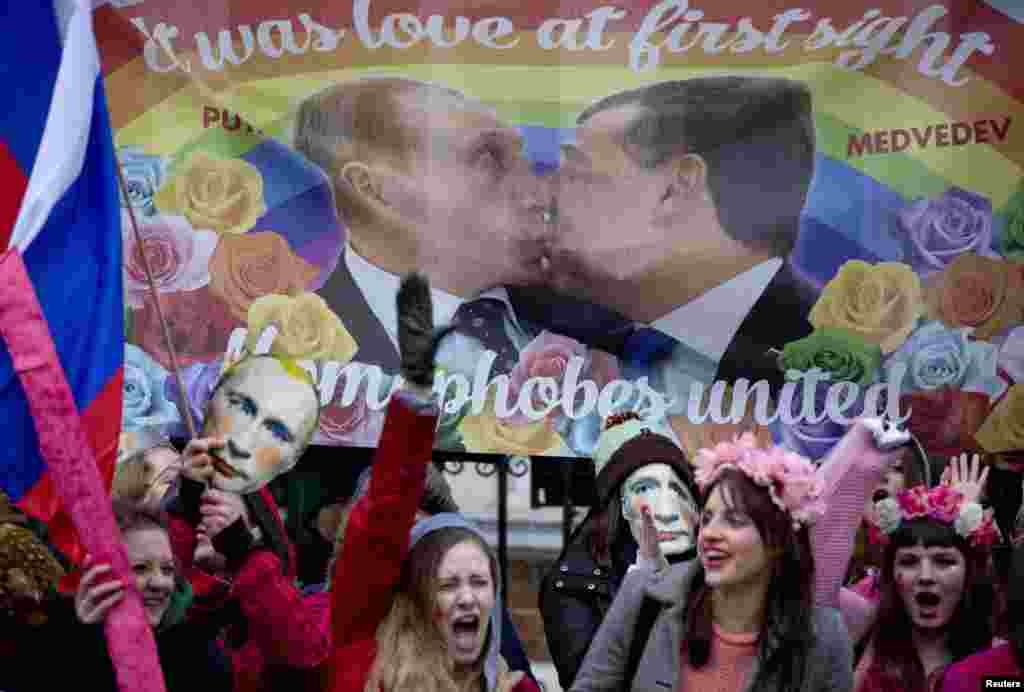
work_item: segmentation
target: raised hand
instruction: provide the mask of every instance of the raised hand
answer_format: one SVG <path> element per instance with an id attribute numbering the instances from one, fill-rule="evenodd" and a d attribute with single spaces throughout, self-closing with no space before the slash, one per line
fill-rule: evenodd
<path id="1" fill-rule="evenodd" d="M 657 571 L 668 566 L 668 562 L 661 549 L 657 529 L 654 523 L 653 516 L 650 506 L 644 505 L 641 509 L 641 522 L 640 535 L 638 543 L 638 556 L 637 563 L 646 565 Z"/>
<path id="2" fill-rule="evenodd" d="M 981 469 L 980 462 L 980 455 L 976 454 L 968 461 L 968 453 L 962 453 L 957 457 L 952 457 L 949 464 L 943 472 L 941 479 L 942 484 L 947 485 L 960 492 L 963 496 L 966 502 L 979 502 L 984 490 L 989 471 L 988 465 Z"/>
<path id="3" fill-rule="evenodd" d="M 111 609 L 121 601 L 124 595 L 125 584 L 119 580 L 104 580 L 103 577 L 111 572 L 112 568 L 106 564 L 94 564 L 92 556 L 86 556 L 83 565 L 86 569 L 74 599 L 76 615 L 80 621 L 86 624 L 96 624 L 104 621 Z"/>
<path id="4" fill-rule="evenodd" d="M 210 452 L 223 448 L 227 443 L 223 438 L 215 437 L 192 439 L 185 448 L 182 455 L 182 475 L 192 480 L 206 484 L 213 480 L 215 470 Z"/>
<path id="5" fill-rule="evenodd" d="M 433 307 L 428 280 L 423 275 L 414 273 L 404 276 L 396 297 L 396 304 L 398 319 L 398 336 L 402 376 L 408 384 L 428 394 L 433 385 L 435 364 L 435 356 L 440 340 L 453 328 L 447 327 L 435 331 L 433 320 Z"/>

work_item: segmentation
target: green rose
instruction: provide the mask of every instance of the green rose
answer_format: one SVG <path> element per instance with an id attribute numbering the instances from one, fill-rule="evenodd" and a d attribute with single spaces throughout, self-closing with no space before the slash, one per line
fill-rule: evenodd
<path id="1" fill-rule="evenodd" d="M 832 382 L 851 382 L 861 386 L 867 386 L 875 382 L 875 376 L 881 365 L 882 355 L 881 348 L 876 344 L 871 344 L 846 330 L 830 327 L 821 327 L 805 338 L 786 344 L 783 350 L 780 362 L 785 370 L 807 371 L 816 367 L 832 374 Z"/>
<path id="2" fill-rule="evenodd" d="M 1000 245 L 1001 253 L 1008 258 L 1024 258 L 1024 209 L 1012 211 L 1006 214 L 1005 222 L 1001 236 Z"/>

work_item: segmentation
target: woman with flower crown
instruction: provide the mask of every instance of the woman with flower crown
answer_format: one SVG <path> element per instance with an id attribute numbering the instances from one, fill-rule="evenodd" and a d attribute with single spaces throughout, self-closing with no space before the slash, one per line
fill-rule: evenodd
<path id="1" fill-rule="evenodd" d="M 916 486 L 877 503 L 878 531 L 885 545 L 881 577 L 881 597 L 855 676 L 858 692 L 929 692 L 937 689 L 947 665 L 992 646 L 992 589 L 987 574 L 991 546 L 1000 539 L 990 510 L 983 510 L 978 502 L 986 477 L 963 458 L 953 462 L 950 475 L 937 487 Z"/>
<path id="2" fill-rule="evenodd" d="M 811 462 L 778 447 L 761 449 L 752 434 L 698 453 L 696 479 L 706 499 L 699 521 L 698 559 L 671 565 L 659 560 L 655 527 L 649 511 L 645 508 L 641 547 L 646 559 L 657 564 L 628 572 L 571 688 L 573 692 L 665 690 L 738 692 L 742 690 L 783 691 L 852 690 L 852 646 L 837 609 L 813 606 L 814 564 L 807 528 L 823 515 L 822 484 Z M 639 623 L 653 602 L 658 610 L 648 631 Z"/>

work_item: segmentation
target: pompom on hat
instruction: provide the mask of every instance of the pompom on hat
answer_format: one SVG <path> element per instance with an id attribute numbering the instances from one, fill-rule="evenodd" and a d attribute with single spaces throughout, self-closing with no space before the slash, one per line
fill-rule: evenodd
<path id="1" fill-rule="evenodd" d="M 595 465 L 597 498 L 600 505 L 605 505 L 618 486 L 632 473 L 643 466 L 660 463 L 667 464 L 676 471 L 695 500 L 699 501 L 700 495 L 693 478 L 693 474 L 685 452 L 669 437 L 656 431 L 654 425 L 633 411 L 610 416 L 606 419 L 603 430 L 598 439 L 593 455 Z"/>

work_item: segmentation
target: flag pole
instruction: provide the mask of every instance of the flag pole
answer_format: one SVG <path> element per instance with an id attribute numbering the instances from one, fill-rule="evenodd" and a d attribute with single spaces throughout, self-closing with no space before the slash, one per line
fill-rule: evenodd
<path id="1" fill-rule="evenodd" d="M 153 299 L 154 305 L 170 360 L 178 391 L 181 404 L 181 410 L 191 439 L 195 439 L 197 435 L 195 424 L 193 420 L 187 394 L 181 374 L 173 341 L 159 301 L 159 294 L 138 227 L 133 208 L 131 204 L 120 160 L 115 156 L 115 165 L 121 194 L 124 199 L 134 237 L 139 249 L 139 253 Z"/>

